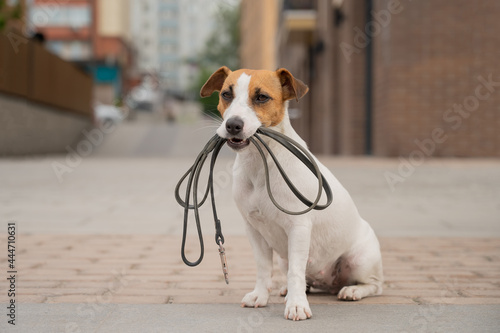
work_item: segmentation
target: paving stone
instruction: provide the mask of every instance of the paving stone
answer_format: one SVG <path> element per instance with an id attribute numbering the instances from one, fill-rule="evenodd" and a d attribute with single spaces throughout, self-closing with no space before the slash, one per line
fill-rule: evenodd
<path id="1" fill-rule="evenodd" d="M 115 244 L 133 244 L 132 248 L 146 248 L 153 253 L 164 253 L 157 250 L 178 240 L 177 236 L 154 235 L 146 237 L 142 235 L 113 236 L 110 241 L 108 236 L 57 235 L 21 235 L 23 242 L 23 253 L 17 256 L 18 263 L 29 262 L 29 265 L 20 265 L 17 282 L 18 290 L 24 302 L 68 303 L 73 302 L 85 302 L 90 298 L 108 293 L 112 302 L 145 304 L 149 300 L 154 303 L 238 303 L 245 294 L 253 289 L 256 274 L 255 263 L 251 256 L 251 248 L 244 236 L 232 236 L 231 250 L 229 285 L 224 284 L 217 252 L 207 253 L 206 258 L 199 267 L 188 267 L 179 260 L 179 251 L 172 251 L 159 258 L 148 257 L 148 262 L 143 262 L 130 254 L 131 250 L 102 253 L 98 260 L 93 259 L 95 253 L 87 249 L 88 244 L 105 243 L 106 239 Z M 483 304 L 500 304 L 500 261 L 484 259 L 495 258 L 500 252 L 500 239 L 450 238 L 417 239 L 381 238 L 386 283 L 383 295 L 362 300 L 365 304 Z M 329 304 L 339 302 L 334 295 L 324 294 L 310 294 L 310 304 Z M 272 294 L 277 303 L 284 301 L 276 294 L 285 277 L 275 264 L 274 281 Z M 2 280 L 0 287 L 6 288 L 8 281 Z M 6 246 L 4 237 L 0 241 L 0 247 Z M 6 295 L 2 294 L 0 300 L 7 301 Z M 482 254 L 476 253 L 476 246 Z M 477 258 L 475 265 L 471 258 Z M 50 241 L 51 247 L 44 246 Z M 245 262 L 239 258 L 249 258 Z M 46 257 L 55 257 L 49 261 Z"/>

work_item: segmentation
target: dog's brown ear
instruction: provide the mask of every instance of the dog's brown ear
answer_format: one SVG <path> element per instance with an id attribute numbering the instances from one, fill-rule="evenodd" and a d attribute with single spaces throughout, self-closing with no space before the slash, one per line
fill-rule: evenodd
<path id="1" fill-rule="evenodd" d="M 287 70 L 283 68 L 279 68 L 276 72 L 280 80 L 283 91 L 283 100 L 289 100 L 295 98 L 297 101 L 307 93 L 309 89 L 307 85 L 302 82 L 301 80 L 294 78 L 292 74 Z"/>
<path id="2" fill-rule="evenodd" d="M 223 66 L 213 73 L 201 89 L 200 94 L 201 97 L 207 97 L 211 96 L 214 91 L 220 91 L 222 88 L 224 82 L 227 77 L 231 72 L 230 68 Z"/>

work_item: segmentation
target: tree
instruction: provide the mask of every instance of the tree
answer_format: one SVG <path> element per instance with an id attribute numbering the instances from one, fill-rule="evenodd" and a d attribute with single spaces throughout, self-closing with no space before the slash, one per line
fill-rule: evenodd
<path id="1" fill-rule="evenodd" d="M 216 22 L 214 31 L 208 39 L 202 51 L 197 57 L 196 62 L 200 70 L 196 82 L 192 88 L 194 93 L 198 96 L 202 86 L 208 79 L 213 72 L 222 66 L 226 66 L 233 70 L 239 68 L 239 57 L 240 33 L 239 29 L 240 11 L 239 5 L 235 5 L 221 4 L 216 17 Z M 198 98 L 203 106 L 203 112 L 218 115 L 216 107 L 218 103 L 218 95 L 214 94 L 206 98 Z"/>
<path id="2" fill-rule="evenodd" d="M 8 5 L 5 0 L 0 0 L 0 31 L 2 31 L 6 28 L 8 21 L 13 20 L 18 20 L 22 18 L 22 6 L 20 2 L 14 5 Z"/>

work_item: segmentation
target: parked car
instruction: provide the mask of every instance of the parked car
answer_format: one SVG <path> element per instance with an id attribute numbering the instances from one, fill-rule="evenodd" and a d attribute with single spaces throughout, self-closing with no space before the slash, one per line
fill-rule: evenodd
<path id="1" fill-rule="evenodd" d="M 94 113 L 95 119 L 97 126 L 102 127 L 110 127 L 121 122 L 126 116 L 122 110 L 118 107 L 112 105 L 108 105 L 99 103 L 94 106 Z"/>

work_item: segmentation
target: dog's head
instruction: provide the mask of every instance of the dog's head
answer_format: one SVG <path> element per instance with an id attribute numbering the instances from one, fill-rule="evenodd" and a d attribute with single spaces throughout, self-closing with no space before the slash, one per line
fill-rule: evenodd
<path id="1" fill-rule="evenodd" d="M 249 139 L 257 130 L 260 126 L 269 127 L 278 125 L 284 119 L 286 111 L 286 102 L 291 99 L 299 99 L 307 93 L 308 87 L 301 81 L 297 79 L 286 69 L 279 69 L 275 71 L 242 69 L 233 72 L 228 68 L 224 66 L 213 73 L 201 89 L 201 97 L 208 97 L 215 91 L 219 92 L 219 99 L 218 110 L 223 118 L 223 122 L 216 132 L 220 137 L 228 139 L 228 145 L 237 151 L 249 145 Z"/>

